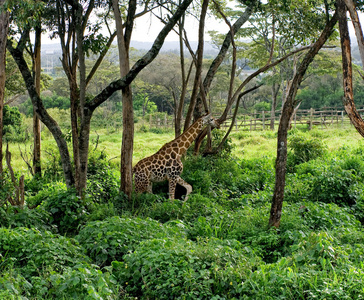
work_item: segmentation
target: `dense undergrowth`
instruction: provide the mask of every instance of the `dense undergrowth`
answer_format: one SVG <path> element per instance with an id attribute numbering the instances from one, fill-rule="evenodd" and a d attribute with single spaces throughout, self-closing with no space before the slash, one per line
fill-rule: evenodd
<path id="1" fill-rule="evenodd" d="M 364 299 L 364 147 L 344 147 L 329 152 L 320 140 L 311 135 L 297 132 L 290 137 L 290 152 L 288 158 L 286 191 L 280 230 L 267 229 L 274 182 L 274 160 L 270 157 L 236 159 L 227 153 L 219 157 L 185 157 L 183 178 L 193 185 L 194 190 L 187 202 L 167 200 L 166 185 L 155 185 L 154 195 L 146 194 L 134 197 L 130 202 L 118 193 L 118 181 L 108 164 L 105 153 L 93 153 L 90 159 L 89 182 L 86 197 L 82 200 L 60 182 L 40 182 L 27 181 L 27 203 L 32 209 L 26 207 L 22 210 L 4 205 L 0 209 L 0 299 L 310 299 Z M 1 193 L 8 192 L 4 183 Z"/>

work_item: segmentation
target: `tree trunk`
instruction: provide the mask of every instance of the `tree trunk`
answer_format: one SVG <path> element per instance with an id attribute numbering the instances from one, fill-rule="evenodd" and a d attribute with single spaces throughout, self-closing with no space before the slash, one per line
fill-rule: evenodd
<path id="1" fill-rule="evenodd" d="M 352 66 L 351 51 L 350 40 L 347 22 L 346 15 L 346 8 L 345 4 L 343 0 L 337 0 L 337 8 L 339 16 L 339 26 L 341 42 L 342 54 L 343 76 L 343 82 L 344 96 L 343 101 L 345 109 L 352 123 L 358 132 L 364 137 L 364 122 L 357 110 L 354 101 L 353 89 L 352 72 Z M 358 44 L 362 43 L 360 36 L 358 39 Z"/>
<path id="2" fill-rule="evenodd" d="M 196 71 L 195 75 L 194 84 L 192 92 L 190 104 L 187 113 L 184 126 L 184 132 L 188 129 L 192 122 L 193 113 L 194 111 L 197 99 L 198 91 L 200 87 L 202 69 L 203 51 L 204 41 L 204 37 L 205 19 L 207 11 L 208 5 L 209 0 L 203 0 L 200 18 L 199 25 L 199 39 L 197 51 L 197 58 L 195 62 Z M 202 93 L 202 91 L 199 92 Z"/>
<path id="3" fill-rule="evenodd" d="M 67 188 L 71 188 L 75 186 L 74 181 L 70 156 L 67 145 L 62 132 L 56 121 L 50 116 L 44 107 L 41 99 L 36 91 L 34 84 L 34 80 L 29 69 L 27 64 L 24 58 L 23 53 L 21 49 L 19 49 L 19 43 L 17 48 L 13 48 L 12 43 L 8 41 L 7 46 L 8 51 L 10 52 L 16 63 L 21 73 L 28 91 L 31 100 L 36 113 L 52 134 L 57 144 L 59 151 L 61 159 L 62 165 L 65 181 Z"/>
<path id="4" fill-rule="evenodd" d="M 75 125 L 77 126 L 73 131 L 75 134 L 74 138 L 78 142 L 73 144 L 78 148 L 74 152 L 75 173 L 76 183 L 76 188 L 79 196 L 83 198 L 87 185 L 87 172 L 88 160 L 89 140 L 90 124 L 92 112 L 85 110 L 86 94 L 86 88 L 87 84 L 86 79 L 86 73 L 85 54 L 83 46 L 84 32 L 85 24 L 83 20 L 83 8 L 81 4 L 78 3 L 76 13 L 76 22 L 75 26 L 76 34 L 77 51 L 79 70 L 79 91 L 75 96 L 77 101 L 74 105 L 74 111 L 73 113 L 76 120 Z M 77 125 L 77 118 L 79 118 L 79 122 L 80 128 Z M 85 114 L 88 114 L 86 118 Z"/>
<path id="5" fill-rule="evenodd" d="M 186 75 L 185 67 L 184 50 L 183 38 L 184 26 L 185 16 L 183 15 L 180 20 L 179 25 L 178 23 L 179 33 L 179 45 L 180 55 L 181 77 L 181 85 L 182 83 L 180 98 L 177 106 L 175 110 L 175 138 L 176 138 L 181 134 L 182 126 L 182 117 L 184 104 L 187 90 L 187 86 L 189 78 L 189 76 L 191 73 L 192 68 L 192 64 L 189 72 L 187 76 Z"/>
<path id="6" fill-rule="evenodd" d="M 121 157 L 120 176 L 121 174 L 120 190 L 126 194 L 129 199 L 131 199 L 132 193 L 132 164 L 133 152 L 134 130 L 134 116 L 133 105 L 132 90 L 130 84 L 122 88 L 122 104 L 123 126 L 121 153 Z M 126 22 L 125 35 L 123 31 L 123 25 L 118 0 L 112 0 L 112 3 L 116 26 L 118 44 L 120 72 L 121 77 L 126 76 L 130 70 L 129 61 L 129 48 L 136 6 L 136 0 L 129 0 L 128 17 Z"/>
<path id="7" fill-rule="evenodd" d="M 33 133 L 34 137 L 33 146 L 33 172 L 35 177 L 42 177 L 41 160 L 41 123 L 33 108 Z M 37 26 L 35 29 L 35 33 L 34 56 L 34 76 L 35 86 L 36 92 L 40 95 L 41 89 L 40 91 L 41 63 L 41 27 Z"/>
<path id="8" fill-rule="evenodd" d="M 364 62 L 364 38 L 363 33 L 357 11 L 356 10 L 355 3 L 351 0 L 344 0 L 346 6 L 349 11 L 352 22 L 354 27 L 355 33 L 357 39 L 361 60 L 363 64 Z M 364 65 L 361 66 L 364 68 Z"/>
<path id="9" fill-rule="evenodd" d="M 229 48 L 232 41 L 232 35 L 230 30 L 226 35 L 222 45 L 218 54 L 211 64 L 203 82 L 204 93 L 208 94 L 212 81 L 219 67 L 223 61 L 227 53 Z M 249 6 L 247 7 L 245 11 L 236 21 L 233 25 L 233 33 L 236 34 L 241 27 L 247 22 L 253 11 L 253 6 L 255 5 L 255 1 L 251 1 Z M 205 110 L 201 94 L 199 95 L 196 102 L 194 114 L 195 119 L 204 114 Z M 196 147 L 198 148 L 201 146 L 195 142 L 195 148 L 194 152 L 196 152 Z"/>
<path id="10" fill-rule="evenodd" d="M 294 77 L 293 78 L 288 91 L 282 111 L 282 113 L 278 130 L 277 147 L 277 155 L 275 167 L 275 185 L 271 208 L 270 212 L 269 227 L 273 227 L 279 228 L 281 218 L 283 201 L 284 197 L 285 180 L 287 157 L 287 135 L 289 127 L 289 122 L 294 110 L 295 104 L 296 106 L 295 98 L 298 88 L 309 65 L 313 60 L 315 56 L 330 36 L 337 21 L 337 14 L 336 11 L 332 19 L 327 24 L 318 39 L 304 57 Z"/>
<path id="11" fill-rule="evenodd" d="M 280 86 L 279 83 L 277 86 L 277 83 L 273 83 L 272 88 L 272 104 L 271 111 L 270 126 L 270 130 L 274 130 L 275 124 L 275 112 L 277 105 L 277 98 Z M 275 71 L 274 72 L 275 74 Z"/>
<path id="12" fill-rule="evenodd" d="M 0 179 L 3 172 L 3 146 L 2 148 L 3 142 L 3 109 L 4 105 L 5 77 L 6 55 L 6 50 L 7 40 L 9 21 L 9 15 L 8 11 L 0 13 Z M 0 0 L 0 6 L 4 5 L 5 0 Z"/>

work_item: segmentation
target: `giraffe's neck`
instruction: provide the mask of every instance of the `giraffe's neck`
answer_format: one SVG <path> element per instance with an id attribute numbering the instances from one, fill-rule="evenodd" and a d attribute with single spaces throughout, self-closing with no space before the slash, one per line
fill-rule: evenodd
<path id="1" fill-rule="evenodd" d="M 200 118 L 188 128 L 185 132 L 174 140 L 179 146 L 179 155 L 183 155 L 191 145 L 193 141 L 194 141 L 202 129 L 203 127 L 203 120 Z"/>

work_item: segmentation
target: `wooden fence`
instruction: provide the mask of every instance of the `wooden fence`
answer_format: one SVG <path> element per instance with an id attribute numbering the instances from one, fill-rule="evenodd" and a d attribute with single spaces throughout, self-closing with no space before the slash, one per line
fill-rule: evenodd
<path id="1" fill-rule="evenodd" d="M 314 127 L 322 129 L 326 129 L 335 124 L 338 126 L 350 125 L 351 123 L 344 109 L 331 107 L 318 110 L 310 109 L 300 109 L 295 112 L 291 120 L 291 128 L 306 126 L 310 130 Z M 271 128 L 271 124 L 274 124 L 274 128 L 277 128 L 281 112 L 277 110 L 272 117 L 271 111 L 256 111 L 252 113 L 240 114 L 235 121 L 233 131 L 255 131 L 268 130 Z M 173 130 L 174 122 L 173 116 L 164 115 L 159 113 L 160 114 L 154 116 L 152 115 L 149 116 L 149 124 L 150 128 L 160 128 Z M 221 129 L 227 129 L 231 124 L 232 117 L 229 117 L 225 123 L 221 125 Z M 364 107 L 358 107 L 357 109 L 359 113 L 364 114 Z"/>

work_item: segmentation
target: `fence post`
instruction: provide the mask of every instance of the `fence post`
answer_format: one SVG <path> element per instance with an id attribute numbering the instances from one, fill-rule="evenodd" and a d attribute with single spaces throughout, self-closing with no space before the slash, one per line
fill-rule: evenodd
<path id="1" fill-rule="evenodd" d="M 344 124 L 344 113 L 342 110 L 341 113 L 342 127 Z"/>
<path id="2" fill-rule="evenodd" d="M 254 111 L 254 115 L 253 113 L 254 119 L 254 130 L 256 130 L 257 118 L 257 114 L 255 110 Z"/>
<path id="3" fill-rule="evenodd" d="M 296 129 L 296 121 L 297 117 L 296 119 L 297 115 L 297 111 L 295 111 L 294 114 L 294 129 Z"/>
<path id="4" fill-rule="evenodd" d="M 262 114 L 262 118 L 263 130 L 265 130 L 265 112 L 263 109 Z"/>
<path id="5" fill-rule="evenodd" d="M 164 118 L 164 127 L 167 128 L 167 113 L 165 113 Z"/>
<path id="6" fill-rule="evenodd" d="M 309 130 L 312 130 L 313 117 L 313 113 L 314 111 L 312 107 L 310 110 L 310 118 L 309 123 L 310 121 L 309 126 Z"/>

